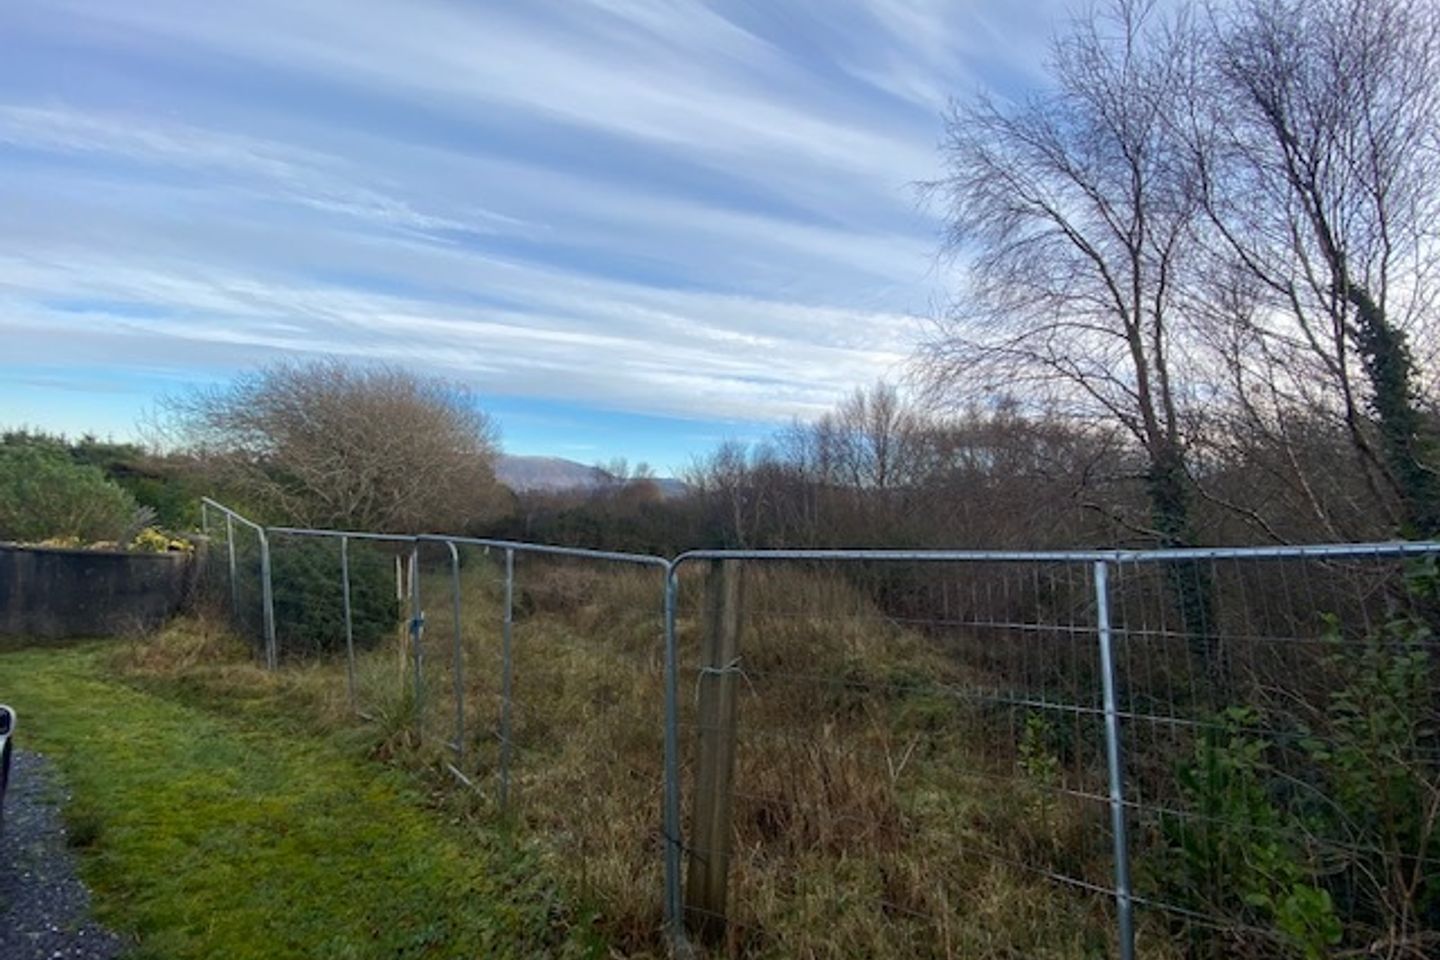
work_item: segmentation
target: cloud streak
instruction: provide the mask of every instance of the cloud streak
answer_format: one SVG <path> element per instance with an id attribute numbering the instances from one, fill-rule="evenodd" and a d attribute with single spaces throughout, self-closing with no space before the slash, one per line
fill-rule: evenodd
<path id="1" fill-rule="evenodd" d="M 17 0 L 0 11 L 0 29 L 18 50 L 0 69 L 0 331 L 13 346 L 9 363 L 46 372 L 67 362 L 117 371 L 155 369 L 205 380 L 266 356 L 329 353 L 402 362 L 466 380 L 483 393 L 691 418 L 772 421 L 819 411 L 856 384 L 896 372 L 944 278 L 935 269 L 936 222 L 917 206 L 913 183 L 936 172 L 937 104 L 985 74 L 988 47 L 1037 50 L 1038 33 L 983 6 L 909 0 L 761 5 L 627 0 L 465 4 L 427 0 L 358 9 L 339 0 L 206 6 L 167 0 L 125 5 L 91 0 Z"/>

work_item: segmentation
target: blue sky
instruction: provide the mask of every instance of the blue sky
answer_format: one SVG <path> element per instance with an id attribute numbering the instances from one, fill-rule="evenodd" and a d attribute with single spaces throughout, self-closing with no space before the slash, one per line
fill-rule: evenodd
<path id="1" fill-rule="evenodd" d="M 500 421 L 507 450 L 597 461 L 622 456 L 673 469 L 727 437 L 758 438 L 778 424 L 825 410 L 855 386 L 898 373 L 953 276 L 936 258 L 939 221 L 918 205 L 914 183 L 934 175 L 945 99 L 986 86 L 1017 92 L 1035 83 L 1059 7 L 1051 2 L 947 0 L 558 0 L 554 2 L 259 0 L 230 4 L 152 0 L 8 0 L 0 6 L 0 422 L 127 436 L 155 396 L 278 357 L 329 354 L 393 362 L 469 384 Z"/>

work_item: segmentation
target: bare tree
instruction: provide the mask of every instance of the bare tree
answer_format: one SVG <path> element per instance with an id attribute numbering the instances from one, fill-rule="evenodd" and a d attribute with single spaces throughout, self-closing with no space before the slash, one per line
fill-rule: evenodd
<path id="1" fill-rule="evenodd" d="M 1094 520 L 1109 521 L 1126 501 L 1134 499 L 1134 481 L 1118 480 L 1127 472 L 1120 461 L 1132 456 L 1114 442 L 1115 427 L 1081 425 L 1069 419 L 1026 414 L 1014 400 L 1004 399 L 991 409 L 973 407 L 953 416 L 929 420 L 924 429 L 926 439 L 922 478 L 923 506 L 941 543 L 986 548 L 1072 547 L 1104 537 L 1112 542 L 1116 532 L 1096 527 Z"/>
<path id="2" fill-rule="evenodd" d="M 839 439 L 841 467 L 846 483 L 856 489 L 887 490 L 909 481 L 918 456 L 919 422 L 914 412 L 906 407 L 894 386 L 881 381 L 867 389 L 856 389 L 829 418 L 829 431 Z"/>
<path id="3" fill-rule="evenodd" d="M 306 363 L 281 363 L 242 375 L 221 388 L 201 389 L 163 401 L 162 427 L 170 445 L 196 453 L 215 482 L 267 514 L 301 524 L 399 532 L 458 529 L 492 514 L 500 504 L 492 466 L 497 450 L 497 430 L 465 390 L 391 366 L 349 366 L 335 359 Z"/>
<path id="4" fill-rule="evenodd" d="M 1257 425 L 1283 444 L 1287 407 L 1337 414 L 1370 488 L 1372 510 L 1388 511 L 1392 523 L 1420 536 L 1440 532 L 1440 477 L 1436 477 L 1433 433 L 1423 409 L 1420 376 L 1411 353 L 1414 335 L 1431 336 L 1440 252 L 1440 11 L 1432 0 L 1249 0 L 1211 13 L 1207 42 L 1210 72 L 1179 115 L 1192 156 L 1192 170 L 1219 256 L 1215 272 L 1240 277 L 1241 296 L 1214 301 L 1248 347 L 1231 358 L 1232 379 Z"/>
<path id="5" fill-rule="evenodd" d="M 929 386 L 968 397 L 1023 391 L 1041 393 L 1075 412 L 1112 419 L 1131 434 L 1147 454 L 1153 532 L 1163 544 L 1184 544 L 1192 538 L 1187 503 L 1181 379 L 1183 318 L 1175 289 L 1195 206 L 1182 178 L 1164 115 L 1182 79 L 1183 64 L 1168 31 L 1153 23 L 1149 3 L 1117 0 L 1102 15 L 1078 20 L 1072 33 L 1057 42 L 1051 67 L 1057 92 L 1013 105 L 982 97 L 954 109 L 947 122 L 944 150 L 950 175 L 931 186 L 947 205 L 952 249 L 972 257 L 964 300 L 942 320 L 922 356 Z"/>
<path id="6" fill-rule="evenodd" d="M 759 523 L 758 518 L 763 506 L 752 481 L 750 452 L 746 444 L 736 440 L 726 440 L 708 457 L 696 460 L 686 472 L 685 481 L 697 495 L 711 504 L 717 514 L 717 526 L 723 530 L 726 544 L 741 547 L 751 546 Z"/>
<path id="7" fill-rule="evenodd" d="M 1193 542 L 1184 418 L 1187 317 L 1178 287 L 1198 207 L 1166 115 L 1190 81 L 1193 53 L 1181 23 L 1163 23 L 1145 0 L 1115 0 L 1098 13 L 1083 17 L 1056 43 L 1050 69 L 1055 91 L 1014 104 L 983 96 L 952 109 L 942 144 L 949 174 L 931 188 L 947 207 L 951 248 L 970 259 L 964 299 L 942 321 L 921 356 L 926 381 L 936 393 L 972 397 L 1018 391 L 1037 394 L 1082 416 L 1102 417 L 1123 427 L 1143 451 L 1151 519 L 1141 525 L 1163 546 Z M 1209 632 L 1210 593 L 1200 578 L 1184 572 L 1180 603 L 1192 636 Z"/>

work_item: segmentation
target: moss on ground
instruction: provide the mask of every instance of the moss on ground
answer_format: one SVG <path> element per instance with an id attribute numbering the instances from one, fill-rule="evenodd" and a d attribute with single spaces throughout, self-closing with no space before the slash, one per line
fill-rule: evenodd
<path id="1" fill-rule="evenodd" d="M 67 811 L 100 920 L 137 940 L 136 956 L 148 958 L 364 958 L 585 956 L 601 950 L 588 932 L 570 923 L 557 897 L 522 853 L 481 830 L 441 818 L 406 774 L 363 759 L 331 737 L 299 734 L 262 709 L 247 717 L 230 710 L 220 713 L 127 685 L 108 671 L 105 646 L 72 646 L 0 650 L 0 698 L 19 709 L 23 742 L 55 759 L 73 796 Z"/>

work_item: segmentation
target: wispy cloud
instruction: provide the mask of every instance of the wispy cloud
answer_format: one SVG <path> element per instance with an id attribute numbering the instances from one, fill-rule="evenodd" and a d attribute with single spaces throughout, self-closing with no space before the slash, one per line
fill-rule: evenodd
<path id="1" fill-rule="evenodd" d="M 513 218 L 471 207 L 465 220 L 420 211 L 404 200 L 361 184 L 362 173 L 337 157 L 266 140 L 147 118 L 18 105 L 0 105 L 0 144 L 39 152 L 87 156 L 114 163 L 123 161 L 191 174 L 209 184 L 223 184 L 226 189 L 242 190 L 384 225 L 425 231 L 470 230 L 485 232 L 504 226 L 512 228 L 524 225 Z"/>
<path id="2" fill-rule="evenodd" d="M 816 412 L 843 390 L 895 366 L 903 357 L 905 316 L 872 314 L 704 292 L 666 290 L 476 260 L 471 284 L 483 289 L 487 277 L 503 275 L 523 308 L 490 307 L 455 298 L 399 296 L 335 285 L 264 282 L 207 268 L 132 269 L 99 259 L 68 258 L 60 262 L 4 257 L 0 270 L 9 279 L 0 297 L 0 327 L 67 338 L 96 329 L 128 344 L 107 346 L 140 361 L 156 342 L 241 345 L 275 351 L 337 354 L 426 365 L 502 393 L 603 401 L 619 409 L 699 416 L 779 418 Z M 57 289 L 67 291 L 64 300 L 44 299 Z"/>
<path id="3" fill-rule="evenodd" d="M 1043 21 L 983 4 L 896 0 L 749 5 L 678 0 L 558 0 L 528 4 L 425 1 L 360 7 L 338 0 L 200 6 L 173 0 L 121 5 L 97 0 L 14 0 L 0 15 L 15 56 L 0 62 L 0 324 L 15 362 L 187 371 L 202 379 L 267 356 L 328 352 L 431 367 L 493 394 L 688 417 L 772 420 L 818 411 L 856 384 L 894 371 L 908 353 L 917 321 L 945 279 L 934 270 L 936 222 L 917 208 L 913 183 L 935 174 L 939 103 L 992 68 L 1000 48 L 1023 60 L 1039 49 Z"/>

